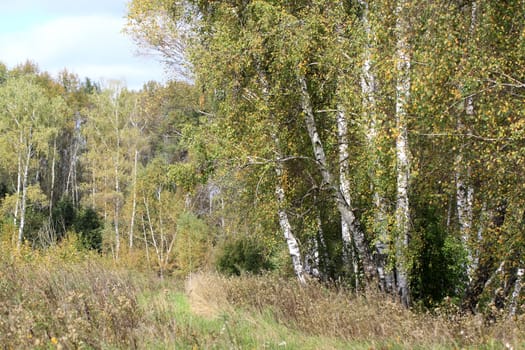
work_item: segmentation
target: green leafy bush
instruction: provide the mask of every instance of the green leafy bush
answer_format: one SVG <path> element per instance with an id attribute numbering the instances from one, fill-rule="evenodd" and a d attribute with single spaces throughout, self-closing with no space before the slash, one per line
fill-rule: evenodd
<path id="1" fill-rule="evenodd" d="M 177 236 L 174 249 L 176 254 L 175 258 L 177 267 L 180 273 L 184 274 L 201 269 L 206 264 L 211 246 L 211 238 L 210 229 L 208 225 L 194 214 L 185 212 L 181 214 L 177 220 Z"/>
<path id="2" fill-rule="evenodd" d="M 466 254 L 458 238 L 448 234 L 445 226 L 441 223 L 434 207 L 428 206 L 420 210 L 420 216 L 414 221 L 415 233 L 412 238 L 412 256 L 413 260 L 411 284 L 414 300 L 418 300 L 428 307 L 436 306 L 446 297 L 458 297 L 463 293 L 467 279 L 465 274 Z"/>
<path id="3" fill-rule="evenodd" d="M 243 236 L 227 240 L 219 247 L 216 262 L 216 267 L 219 272 L 230 275 L 239 275 L 244 272 L 248 272 L 254 274 L 258 274 L 265 270 L 271 270 L 273 266 L 270 261 L 270 255 L 267 248 L 255 238 L 248 236 Z"/>
<path id="4" fill-rule="evenodd" d="M 85 208 L 80 211 L 77 215 L 74 225 L 75 231 L 79 234 L 81 243 L 85 248 L 101 252 L 102 248 L 102 223 L 100 218 L 94 209 L 90 208 Z"/>

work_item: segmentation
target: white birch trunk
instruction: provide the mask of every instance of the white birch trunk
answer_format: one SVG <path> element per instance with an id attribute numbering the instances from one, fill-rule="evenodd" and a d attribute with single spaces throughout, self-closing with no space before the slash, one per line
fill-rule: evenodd
<path id="1" fill-rule="evenodd" d="M 77 204 L 79 199 L 78 196 L 77 173 L 77 162 L 80 140 L 81 118 L 77 111 L 76 115 L 75 126 L 75 135 L 74 135 L 71 147 L 72 151 L 69 161 L 69 166 L 67 178 L 65 188 L 65 193 L 69 193 L 71 190 L 71 197 L 74 204 Z"/>
<path id="2" fill-rule="evenodd" d="M 53 151 L 51 169 L 51 184 L 50 188 L 49 209 L 49 223 L 51 223 L 52 218 L 53 204 L 54 206 L 53 199 L 54 195 L 55 179 L 55 174 L 56 154 L 56 136 L 53 141 Z"/>
<path id="3" fill-rule="evenodd" d="M 309 240 L 309 245 L 308 250 L 304 257 L 304 271 L 309 275 L 315 278 L 320 278 L 319 261 L 319 249 L 316 237 L 311 237 Z"/>
<path id="4" fill-rule="evenodd" d="M 147 236 L 147 230 L 145 226 L 144 217 L 145 216 L 141 215 L 142 223 L 143 239 L 144 239 L 146 254 L 146 258 L 148 266 L 148 269 L 151 270 L 151 262 L 149 252 L 149 248 Z"/>
<path id="5" fill-rule="evenodd" d="M 464 166 L 462 153 L 464 152 L 462 148 L 456 158 L 456 170 L 455 174 L 456 186 L 456 203 L 458 220 L 463 247 L 467 253 L 467 266 L 465 267 L 469 280 L 472 281 L 474 265 L 474 256 L 471 247 L 470 239 L 472 230 L 473 210 L 473 196 L 474 194 L 473 187 L 467 183 L 469 180 L 471 171 L 469 166 Z"/>
<path id="6" fill-rule="evenodd" d="M 410 171 L 409 160 L 408 129 L 408 107 L 410 96 L 410 73 L 411 63 L 409 53 L 409 44 L 408 40 L 409 30 L 408 16 L 405 13 L 409 4 L 407 0 L 398 0 L 396 7 L 396 54 L 395 54 L 397 81 L 396 82 L 396 127 L 397 131 L 396 146 L 397 186 L 396 217 L 397 234 L 396 247 L 397 288 L 401 303 L 407 307 L 411 304 L 408 278 L 407 263 L 405 253 L 408 246 L 409 238 L 410 212 L 408 191 Z"/>
<path id="7" fill-rule="evenodd" d="M 74 204 L 77 204 L 79 200 L 78 194 L 77 175 L 77 157 L 79 147 L 78 140 L 74 140 L 73 153 L 71 156 L 70 163 L 67 180 L 66 184 L 66 188 L 65 193 L 71 193 L 71 197 Z"/>
<path id="8" fill-rule="evenodd" d="M 17 226 L 19 210 L 20 202 L 20 196 L 22 173 L 22 164 L 21 157 L 22 157 L 21 153 L 19 153 L 18 158 L 18 166 L 17 181 L 16 198 L 14 210 L 14 223 L 15 227 Z"/>
<path id="9" fill-rule="evenodd" d="M 317 252 L 317 256 L 316 265 L 319 271 L 319 278 L 323 278 L 325 273 L 326 272 L 321 270 L 321 259 L 320 250 L 324 254 L 322 255 L 323 259 L 323 265 L 326 269 L 327 264 L 329 260 L 326 243 L 324 237 L 324 231 L 323 231 L 321 215 L 319 210 L 317 210 L 317 228 L 318 226 L 317 236 L 315 240 L 315 245 Z"/>
<path id="10" fill-rule="evenodd" d="M 280 141 L 275 131 L 272 131 L 272 140 L 274 144 L 275 162 L 275 169 L 277 180 L 275 190 L 278 206 L 279 225 L 284 236 L 292 262 L 295 274 L 301 284 L 307 284 L 304 275 L 304 268 L 299 247 L 297 240 L 293 234 L 292 228 L 285 209 L 286 205 L 285 193 L 282 182 L 283 172 L 282 156 L 281 152 Z M 259 81 L 261 85 L 263 100 L 269 109 L 269 85 L 265 75 L 264 74 L 261 69 L 258 69 Z M 274 120 L 273 115 L 270 115 L 271 119 Z"/>
<path id="11" fill-rule="evenodd" d="M 518 303 L 519 298 L 523 284 L 523 277 L 525 273 L 525 269 L 523 268 L 518 268 L 517 273 L 516 280 L 514 285 L 514 289 L 510 299 L 509 316 L 515 316 L 516 314 Z"/>
<path id="12" fill-rule="evenodd" d="M 18 242 L 17 246 L 19 249 L 23 241 L 24 237 L 23 233 L 24 233 L 25 220 L 26 206 L 27 195 L 28 183 L 28 174 L 32 151 L 32 147 L 31 143 L 29 143 L 27 151 L 25 163 L 23 166 L 24 167 L 22 181 L 22 194 L 20 204 L 20 217 L 18 231 Z"/>
<path id="13" fill-rule="evenodd" d="M 160 241 L 160 249 L 161 259 L 160 257 L 161 265 L 161 280 L 164 276 L 164 271 L 166 266 L 165 264 L 168 259 L 168 253 L 166 248 L 167 246 L 166 244 L 167 242 L 164 230 L 163 218 L 162 207 L 161 197 L 162 189 L 161 185 L 157 190 L 157 198 L 159 207 L 158 212 L 159 225 Z"/>
<path id="14" fill-rule="evenodd" d="M 339 184 L 334 180 L 331 173 L 328 168 L 328 164 L 320 137 L 318 133 L 314 115 L 307 86 L 306 81 L 304 76 L 300 76 L 299 80 L 301 96 L 301 105 L 305 118 L 305 122 L 312 145 L 316 161 L 324 182 L 331 188 L 334 193 L 338 210 L 342 218 L 346 222 L 352 233 L 357 251 L 363 265 L 365 276 L 368 282 L 375 277 L 375 266 L 372 260 L 370 252 L 363 231 L 360 229 L 359 224 L 351 206 L 351 202 L 347 201 L 341 192 Z"/>
<path id="15" fill-rule="evenodd" d="M 118 101 L 115 101 L 116 105 L 115 114 L 115 123 L 116 145 L 116 155 L 114 171 L 115 171 L 115 193 L 114 206 L 115 204 L 114 213 L 115 242 L 115 256 L 117 260 L 119 258 L 120 246 L 120 233 L 119 229 L 120 209 L 120 183 L 119 178 L 120 144 L 119 119 L 118 112 L 119 114 L 118 105 Z"/>
<path id="16" fill-rule="evenodd" d="M 471 241 L 473 217 L 473 205 L 474 189 L 470 183 L 471 171 L 470 165 L 465 165 L 464 155 L 465 151 L 464 145 L 462 144 L 457 155 L 455 160 L 456 200 L 457 212 L 460 234 L 464 248 L 467 253 L 467 266 L 465 267 L 469 281 L 472 281 L 475 267 L 474 256 L 471 246 Z M 471 11 L 470 26 L 469 30 L 470 40 L 474 40 L 474 36 L 477 20 L 477 3 L 473 0 Z M 467 124 L 471 121 L 475 113 L 473 97 L 470 93 L 465 100 L 465 115 L 467 119 Z M 469 129 L 465 124 L 460 115 L 457 122 L 457 131 L 460 135 L 468 133 Z"/>
<path id="17" fill-rule="evenodd" d="M 133 183 L 132 206 L 132 210 L 130 222 L 129 237 L 129 245 L 130 251 L 133 247 L 134 239 L 134 228 L 136 212 L 137 192 L 136 194 L 137 177 L 138 155 L 139 154 L 138 150 L 135 150 L 134 160 L 133 175 Z"/>
<path id="18" fill-rule="evenodd" d="M 95 199 L 96 191 L 96 179 L 95 166 L 95 162 L 96 161 L 92 160 L 91 168 L 91 202 L 92 208 L 95 208 L 96 203 Z"/>
<path id="19" fill-rule="evenodd" d="M 480 213 L 479 212 L 478 226 L 476 235 L 475 240 L 476 246 L 479 246 L 483 239 L 484 232 L 490 220 L 486 202 L 483 202 Z M 480 256 L 478 247 L 475 252 L 473 252 L 472 270 L 474 276 L 474 273 L 477 269 L 479 265 L 479 258 Z"/>
<path id="20" fill-rule="evenodd" d="M 275 168 L 277 178 L 276 193 L 278 204 L 278 213 L 280 226 L 285 238 L 292 261 L 294 271 L 298 279 L 301 284 L 306 284 L 299 246 L 295 237 L 293 234 L 291 226 L 286 211 L 284 210 L 285 202 L 285 193 L 282 184 L 282 180 L 283 170 L 281 160 L 277 158 Z"/>
<path id="21" fill-rule="evenodd" d="M 366 38 L 363 55 L 363 63 L 361 75 L 361 85 L 363 114 L 370 160 L 371 168 L 369 172 L 372 197 L 374 205 L 374 231 L 376 234 L 375 240 L 376 242 L 375 246 L 378 257 L 376 261 L 379 281 L 381 290 L 386 291 L 392 291 L 394 280 L 393 273 L 387 271 L 386 264 L 388 260 L 388 229 L 387 214 L 385 200 L 381 194 L 377 185 L 378 181 L 376 174 L 379 170 L 383 170 L 382 164 L 377 154 L 378 131 L 377 126 L 378 122 L 377 118 L 376 87 L 376 78 L 372 70 L 372 49 L 374 41 L 374 36 L 369 18 L 369 8 L 368 1 L 363 0 L 359 0 L 362 7 L 362 13 L 361 18 Z"/>
<path id="22" fill-rule="evenodd" d="M 339 149 L 339 189 L 344 199 L 347 203 L 351 203 L 350 186 L 350 181 L 348 177 L 349 166 L 348 135 L 348 122 L 345 109 L 340 104 L 337 109 L 337 129 Z M 341 228 L 343 247 L 343 262 L 345 266 L 352 266 L 353 271 L 356 283 L 356 289 L 359 285 L 359 268 L 357 260 L 354 253 L 354 246 L 350 227 L 345 219 L 341 215 Z"/>
<path id="23" fill-rule="evenodd" d="M 163 269 L 162 264 L 163 258 L 162 251 L 159 246 L 156 239 L 151 217 L 149 207 L 149 203 L 147 199 L 146 198 L 146 194 L 144 194 L 143 197 L 144 206 L 145 206 L 148 223 L 149 228 L 153 246 L 154 247 L 157 259 L 157 263 L 159 267 L 159 272 L 161 279 L 163 276 Z"/>
<path id="24" fill-rule="evenodd" d="M 20 149 L 18 152 L 18 163 L 17 180 L 16 199 L 14 211 L 14 224 L 15 228 L 17 226 L 18 218 L 20 204 L 21 182 L 22 184 L 22 159 L 23 155 Z M 23 136 L 22 132 L 20 132 L 19 143 L 18 147 L 21 148 L 23 143 Z"/>

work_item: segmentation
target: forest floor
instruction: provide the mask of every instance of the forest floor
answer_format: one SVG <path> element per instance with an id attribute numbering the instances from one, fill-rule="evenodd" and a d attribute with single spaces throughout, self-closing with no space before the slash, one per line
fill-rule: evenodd
<path id="1" fill-rule="evenodd" d="M 479 317 L 461 316 L 450 309 L 435 313 L 411 312 L 400 307 L 393 301 L 374 294 L 356 295 L 342 289 L 328 288 L 312 282 L 306 287 L 299 287 L 295 281 L 273 276 L 227 278 L 211 273 L 194 274 L 186 278 L 169 277 L 161 280 L 154 274 L 116 266 L 110 261 L 95 255 L 84 256 L 69 249 L 59 249 L 44 254 L 29 251 L 13 254 L 1 249 L 0 260 L 0 345 L 6 349 L 303 349 L 513 349 L 525 348 L 525 323 L 523 317 L 489 324 Z"/>

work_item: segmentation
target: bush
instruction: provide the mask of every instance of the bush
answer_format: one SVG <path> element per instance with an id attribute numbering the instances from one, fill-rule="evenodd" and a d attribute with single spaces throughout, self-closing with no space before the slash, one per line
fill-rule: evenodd
<path id="1" fill-rule="evenodd" d="M 102 225 L 101 220 L 95 210 L 91 208 L 87 208 L 80 211 L 77 216 L 75 222 L 74 226 L 75 230 L 79 234 L 81 243 L 85 248 L 101 252 L 102 246 L 102 231 L 101 233 Z"/>
<path id="2" fill-rule="evenodd" d="M 84 248 L 101 252 L 102 244 L 102 232 L 101 234 L 102 224 L 101 219 L 94 209 L 90 208 L 77 208 L 70 199 L 66 197 L 60 200 L 53 209 L 53 228 L 58 241 L 62 240 L 68 231 L 74 230 L 78 234 L 80 243 Z"/>
<path id="3" fill-rule="evenodd" d="M 438 306 L 445 297 L 460 297 L 464 290 L 467 279 L 464 270 L 466 263 L 466 256 L 461 243 L 458 239 L 448 234 L 446 229 L 440 221 L 436 208 L 428 206 L 420 210 L 421 214 L 414 222 L 415 232 L 412 238 L 413 261 L 411 284 L 414 299 L 421 302 L 426 307 Z"/>
<path id="4" fill-rule="evenodd" d="M 177 220 L 177 236 L 174 249 L 176 255 L 175 259 L 179 272 L 183 274 L 198 270 L 205 266 L 208 259 L 208 254 L 211 247 L 211 236 L 209 226 L 202 220 L 193 214 L 189 213 L 182 213 Z"/>
<path id="5" fill-rule="evenodd" d="M 270 261 L 269 253 L 266 247 L 255 238 L 247 236 L 243 236 L 228 240 L 220 246 L 216 262 L 216 267 L 219 272 L 229 275 L 239 275 L 244 272 L 248 272 L 254 274 L 258 274 L 265 270 L 271 270 L 273 266 Z"/>
<path id="6" fill-rule="evenodd" d="M 70 230 L 76 219 L 77 214 L 77 210 L 75 206 L 70 198 L 65 197 L 58 202 L 52 210 L 53 226 L 54 229 L 57 234 L 57 238 L 60 239 L 64 236 L 67 231 Z"/>

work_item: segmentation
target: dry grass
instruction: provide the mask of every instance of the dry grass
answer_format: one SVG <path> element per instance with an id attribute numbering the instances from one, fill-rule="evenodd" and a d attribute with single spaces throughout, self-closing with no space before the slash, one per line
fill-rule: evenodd
<path id="1" fill-rule="evenodd" d="M 11 348 L 30 348 L 47 344 L 60 344 L 68 348 L 88 347 L 97 348 L 109 343 L 131 348 L 137 340 L 133 334 L 141 318 L 135 298 L 136 288 L 124 274 L 110 271 L 89 263 L 85 263 L 65 270 L 46 267 L 39 268 L 31 265 L 5 265 L 1 266 L 0 309 L 0 343 Z"/>
<path id="2" fill-rule="evenodd" d="M 209 287 L 214 286 L 217 279 L 217 276 L 209 274 L 192 274 L 186 279 L 185 290 L 190 302 L 191 310 L 196 314 L 208 318 L 215 318 L 227 311 L 231 311 L 231 306 L 228 302 L 227 297 L 227 290 L 220 288 L 211 288 Z"/>
<path id="3" fill-rule="evenodd" d="M 44 252 L 34 251 L 24 248 L 18 252 L 11 247 L 0 245 L 0 343 L 4 348 L 23 349 L 83 348 L 142 349 L 243 349 L 250 348 L 323 349 L 462 348 L 466 347 L 492 349 L 525 347 L 525 317 L 488 324 L 481 318 L 461 315 L 450 306 L 434 314 L 411 312 L 383 296 L 371 293 L 357 296 L 342 289 L 330 288 L 311 282 L 307 287 L 301 287 L 294 281 L 273 276 L 228 278 L 213 274 L 193 274 L 184 281 L 176 279 L 159 280 L 154 273 L 146 274 L 127 270 L 100 256 L 80 254 L 70 241 Z"/>
<path id="4" fill-rule="evenodd" d="M 270 311 L 281 324 L 297 329 L 308 334 L 336 338 L 351 342 L 372 342 L 372 344 L 395 344 L 404 348 L 429 347 L 461 348 L 465 347 L 512 348 L 516 349 L 525 346 L 525 318 L 506 320 L 493 324 L 488 324 L 480 317 L 461 315 L 451 307 L 434 314 L 413 312 L 400 307 L 398 303 L 375 293 L 357 296 L 344 290 L 328 288 L 313 282 L 303 288 L 294 281 L 286 280 L 271 276 L 230 278 L 206 274 L 192 275 L 187 284 L 190 299 L 196 310 L 204 310 L 203 314 L 216 315 L 220 309 L 226 310 L 240 307 L 261 313 Z"/>

